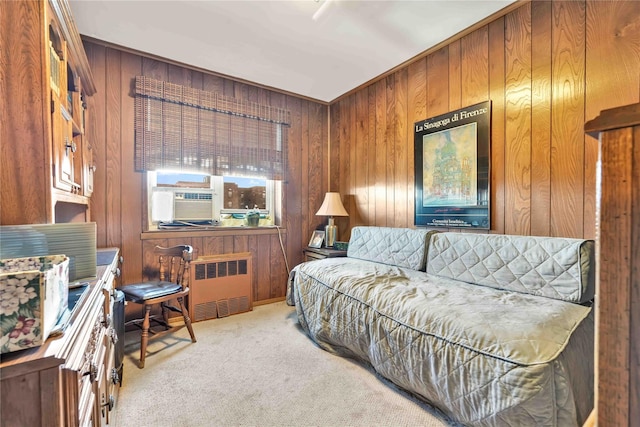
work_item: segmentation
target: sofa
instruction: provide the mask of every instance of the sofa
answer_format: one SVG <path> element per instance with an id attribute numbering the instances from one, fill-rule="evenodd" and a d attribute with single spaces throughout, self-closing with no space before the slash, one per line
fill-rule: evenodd
<path id="1" fill-rule="evenodd" d="M 360 226 L 352 229 L 346 257 L 310 261 L 297 265 L 290 273 L 287 289 L 287 303 L 295 306 L 299 323 L 313 341 L 324 350 L 369 363 L 376 373 L 436 408 L 452 421 L 471 426 L 581 426 L 593 408 L 594 361 L 594 316 L 592 308 L 595 285 L 594 241 L 581 239 L 431 231 L 420 229 Z"/>

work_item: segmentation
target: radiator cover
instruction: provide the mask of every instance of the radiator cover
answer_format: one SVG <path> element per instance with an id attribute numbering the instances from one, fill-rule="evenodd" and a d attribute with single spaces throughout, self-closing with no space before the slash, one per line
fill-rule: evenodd
<path id="1" fill-rule="evenodd" d="M 252 283 L 251 252 L 202 256 L 191 263 L 190 278 L 189 311 L 194 322 L 223 317 L 252 310 Z"/>

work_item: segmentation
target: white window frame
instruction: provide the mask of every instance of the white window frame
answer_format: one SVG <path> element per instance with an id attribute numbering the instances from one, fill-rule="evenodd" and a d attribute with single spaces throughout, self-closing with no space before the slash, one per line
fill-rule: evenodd
<path id="1" fill-rule="evenodd" d="M 266 180 L 266 209 L 261 209 L 261 212 L 270 215 L 275 226 L 280 223 L 282 214 L 282 181 Z M 210 185 L 209 189 L 199 188 L 192 190 L 196 191 L 200 190 L 204 191 L 213 190 L 214 216 L 216 216 L 211 219 L 220 221 L 222 213 L 245 213 L 252 209 L 228 209 L 224 208 L 224 181 L 222 176 L 203 174 L 201 175 L 210 176 Z M 147 191 L 148 230 L 153 230 L 158 229 L 159 221 L 153 221 L 152 200 L 154 190 L 157 186 L 157 176 L 158 172 L 165 172 L 170 173 L 174 171 L 146 171 Z"/>

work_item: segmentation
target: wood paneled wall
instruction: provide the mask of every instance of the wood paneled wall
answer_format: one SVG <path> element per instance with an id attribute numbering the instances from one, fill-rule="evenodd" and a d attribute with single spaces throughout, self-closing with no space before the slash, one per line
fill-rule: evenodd
<path id="1" fill-rule="evenodd" d="M 95 190 L 91 202 L 91 220 L 98 222 L 98 245 L 120 247 L 125 261 L 122 268 L 124 284 L 141 279 L 146 245 L 158 242 L 141 239 L 145 215 L 144 175 L 133 170 L 133 77 L 140 75 L 290 109 L 293 119 L 289 141 L 289 179 L 284 187 L 285 199 L 283 234 L 289 268 L 302 261 L 301 250 L 312 230 L 324 221 L 315 215 L 327 190 L 340 191 L 350 216 L 336 219 L 340 240 L 348 240 L 350 228 L 356 225 L 413 226 L 414 202 L 414 122 L 488 99 L 492 101 L 491 148 L 491 232 L 593 238 L 595 233 L 595 193 L 597 141 L 583 134 L 583 124 L 604 109 L 640 101 L 640 1 L 543 1 L 527 2 L 505 15 L 480 26 L 457 39 L 334 101 L 329 108 L 324 104 L 117 49 L 92 40 L 84 42 L 99 93 L 89 99 L 89 134 L 96 160 Z M 285 269 L 277 233 L 197 238 L 190 242 L 200 254 L 252 251 L 256 276 L 253 295 L 257 301 L 283 296 Z"/>
<path id="2" fill-rule="evenodd" d="M 583 133 L 584 123 L 605 109 L 640 101 L 640 1 L 536 1 L 528 3 L 425 55 L 385 76 L 340 98 L 330 106 L 330 147 L 331 191 L 340 191 L 350 216 L 340 220 L 341 240 L 349 238 L 349 228 L 356 225 L 413 226 L 414 204 L 414 122 L 487 100 L 492 100 L 491 160 L 491 232 L 514 234 L 595 238 L 595 193 L 597 141 Z"/>
<path id="3" fill-rule="evenodd" d="M 288 179 L 283 188 L 285 204 L 283 208 L 282 240 L 290 268 L 302 261 L 302 250 L 313 230 L 322 223 L 322 218 L 314 216 L 327 190 L 328 105 L 297 97 L 129 52 L 91 40 L 84 40 L 85 47 L 97 88 L 96 95 L 88 99 L 88 136 L 93 149 L 96 166 L 94 191 L 91 201 L 91 220 L 97 223 L 99 247 L 120 247 L 123 256 L 122 283 L 129 283 L 143 279 L 143 266 L 150 264 L 149 251 L 156 244 L 191 244 L 198 255 L 249 251 L 253 253 L 254 291 L 254 302 L 284 297 L 287 273 L 279 236 L 276 230 L 255 232 L 243 231 L 234 235 L 224 232 L 217 233 L 209 232 L 197 237 L 182 237 L 161 235 L 158 239 L 142 239 L 141 234 L 145 229 L 146 209 L 146 174 L 134 171 L 134 79 L 138 74 L 169 82 L 288 109 L 292 116 L 292 125 L 289 130 L 289 162 Z"/>

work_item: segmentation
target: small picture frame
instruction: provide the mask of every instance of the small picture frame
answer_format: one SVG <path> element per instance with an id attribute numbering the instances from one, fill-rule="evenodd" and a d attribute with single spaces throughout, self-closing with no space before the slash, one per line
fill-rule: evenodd
<path id="1" fill-rule="evenodd" d="M 321 248 L 324 240 L 325 234 L 326 233 L 322 230 L 315 230 L 312 235 L 310 240 L 308 246 L 312 248 Z"/>

